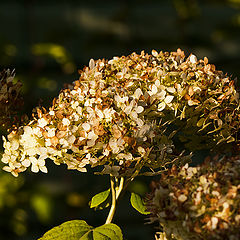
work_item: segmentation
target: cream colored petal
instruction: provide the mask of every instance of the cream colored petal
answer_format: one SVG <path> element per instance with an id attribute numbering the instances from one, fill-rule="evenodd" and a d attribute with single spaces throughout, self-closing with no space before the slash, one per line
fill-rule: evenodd
<path id="1" fill-rule="evenodd" d="M 164 110 L 165 106 L 166 108 L 166 103 L 164 102 L 160 102 L 162 103 L 159 103 L 158 107 L 158 111 L 160 111 Z"/>
<path id="2" fill-rule="evenodd" d="M 42 172 L 47 173 L 48 171 L 46 167 L 47 166 L 41 166 L 39 167 Z"/>
<path id="3" fill-rule="evenodd" d="M 138 106 L 135 110 L 138 114 L 143 112 L 144 111 L 144 107 L 140 106 Z"/>
<path id="4" fill-rule="evenodd" d="M 5 171 L 10 172 L 13 170 L 12 168 L 8 166 L 4 166 L 2 169 Z"/>
<path id="5" fill-rule="evenodd" d="M 38 165 L 33 164 L 31 167 L 31 171 L 35 173 L 39 172 L 39 168 Z"/>
<path id="6" fill-rule="evenodd" d="M 21 162 L 24 167 L 28 167 L 32 164 L 31 163 L 29 159 L 25 159 L 25 160 Z"/>
<path id="7" fill-rule="evenodd" d="M 174 96 L 170 95 L 166 96 L 166 97 L 164 101 L 166 104 L 171 103 L 172 99 L 173 101 Z"/>
<path id="8" fill-rule="evenodd" d="M 90 124 L 86 123 L 83 123 L 82 126 L 85 131 L 89 131 L 91 127 Z"/>

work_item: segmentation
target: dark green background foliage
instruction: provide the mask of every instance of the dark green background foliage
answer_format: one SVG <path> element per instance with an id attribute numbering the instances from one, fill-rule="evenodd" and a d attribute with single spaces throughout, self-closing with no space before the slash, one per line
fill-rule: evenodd
<path id="1" fill-rule="evenodd" d="M 183 0 L 115 1 L 76 1 L 72 0 L 64 1 L 50 0 L 46 1 L 28 0 L 0 0 L 0 68 L 16 68 L 16 77 L 23 82 L 23 93 L 25 101 L 25 112 L 31 113 L 31 109 L 39 104 L 47 106 L 62 87 L 64 83 L 70 83 L 78 78 L 77 70 L 88 64 L 89 59 L 105 58 L 109 59 L 115 56 L 127 55 L 135 51 L 139 53 L 142 49 L 149 53 L 153 49 L 167 51 L 174 51 L 180 47 L 187 55 L 192 52 L 199 58 L 208 57 L 210 63 L 215 64 L 218 69 L 239 78 L 240 72 L 240 0 L 212 1 Z M 88 207 L 88 202 L 94 194 L 107 189 L 107 178 L 100 176 L 94 176 L 73 171 L 67 171 L 64 166 L 57 166 L 48 162 L 49 174 L 41 174 L 25 173 L 16 179 L 8 173 L 0 172 L 0 239 L 19 240 L 36 239 L 49 229 L 65 221 L 75 219 L 83 219 L 93 226 L 103 225 L 107 212 L 96 212 Z M 121 211 L 117 212 L 115 221 L 123 230 L 124 235 L 129 239 L 153 239 L 154 230 L 152 226 L 144 226 L 145 218 L 130 207 L 129 200 L 125 199 L 120 205 Z M 139 178 L 131 188 L 138 194 L 143 195 L 147 191 L 151 179 Z"/>

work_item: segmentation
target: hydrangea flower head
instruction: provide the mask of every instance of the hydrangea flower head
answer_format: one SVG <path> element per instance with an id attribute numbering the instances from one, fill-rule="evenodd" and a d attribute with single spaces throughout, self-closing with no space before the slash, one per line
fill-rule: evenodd
<path id="1" fill-rule="evenodd" d="M 133 53 L 129 56 L 115 57 L 110 60 L 90 60 L 89 66 L 80 71 L 80 78 L 69 88 L 62 90 L 49 109 L 38 109 L 34 119 L 26 125 L 11 133 L 5 141 L 5 151 L 1 160 L 9 166 L 5 169 L 16 175 L 30 167 L 33 172 L 46 172 L 45 161 L 48 157 L 57 164 L 66 163 L 69 169 L 76 169 L 83 172 L 87 171 L 86 166 L 106 165 L 103 172 L 110 172 L 117 176 L 138 174 L 143 167 L 150 168 L 153 173 L 157 169 L 163 169 L 174 161 L 183 161 L 187 160 L 174 147 L 172 138 L 176 130 L 183 129 L 186 133 L 190 126 L 192 131 L 190 135 L 199 133 L 206 141 L 211 139 L 214 144 L 231 141 L 238 131 L 239 126 L 235 122 L 239 117 L 238 94 L 234 86 L 233 81 L 219 72 L 204 59 L 198 61 L 194 55 L 185 58 L 184 52 L 178 48 L 177 52 L 165 53 L 152 50 L 152 54 L 145 54 L 143 50 L 140 55 Z"/>
<path id="2" fill-rule="evenodd" d="M 151 222 L 158 221 L 163 229 L 167 238 L 165 239 L 194 239 L 198 240 L 229 239 L 236 240 L 240 238 L 240 157 L 239 155 L 234 157 L 224 157 L 220 159 L 216 157 L 210 161 L 206 161 L 202 166 L 196 167 L 189 167 L 188 164 L 178 170 L 174 166 L 167 174 L 163 174 L 160 181 L 155 184 L 153 191 L 148 197 L 148 207 L 151 214 L 149 218 Z"/>

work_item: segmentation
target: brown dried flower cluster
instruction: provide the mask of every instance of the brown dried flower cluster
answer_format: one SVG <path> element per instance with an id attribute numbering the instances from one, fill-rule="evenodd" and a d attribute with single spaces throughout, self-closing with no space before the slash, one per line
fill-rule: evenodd
<path id="1" fill-rule="evenodd" d="M 186 165 L 179 170 L 174 167 L 167 173 L 162 175 L 161 180 L 155 184 L 153 191 L 148 197 L 148 207 L 151 213 L 150 222 L 158 221 L 165 232 L 161 237 L 166 237 L 166 239 L 189 240 L 193 239 L 200 240 L 227 239 L 236 240 L 240 239 L 240 156 L 234 157 L 224 157 L 220 159 L 217 157 L 210 161 L 209 159 L 200 167 L 190 167 Z"/>
<path id="2" fill-rule="evenodd" d="M 10 128 L 15 121 L 15 117 L 17 116 L 17 111 L 22 105 L 23 101 L 21 95 L 20 97 L 20 92 L 22 84 L 18 81 L 19 82 L 14 83 L 14 78 L 15 74 L 14 71 L 10 71 L 9 69 L 7 70 L 3 70 L 0 74 L 0 123 L 0 127 L 6 129 Z"/>
<path id="3" fill-rule="evenodd" d="M 45 159 L 50 158 L 57 164 L 63 163 L 67 164 L 69 169 L 76 169 L 80 171 L 86 171 L 86 166 L 106 165 L 103 173 L 110 173 L 116 176 L 138 174 L 142 167 L 150 167 L 152 171 L 164 168 L 170 163 L 176 160 L 175 156 L 179 154 L 174 147 L 172 139 L 174 130 L 181 131 L 184 135 L 178 134 L 183 141 L 194 144 L 188 146 L 191 150 L 203 143 L 205 148 L 227 143 L 231 147 L 230 141 L 238 143 L 236 138 L 239 131 L 239 95 L 232 80 L 221 72 L 216 70 L 214 65 L 208 64 L 207 58 L 198 61 L 194 54 L 185 59 L 184 52 L 178 48 L 177 52 L 165 53 L 153 50 L 152 55 L 146 54 L 142 51 L 140 55 L 133 53 L 129 56 L 115 57 L 110 60 L 90 60 L 89 66 L 80 71 L 80 79 L 74 83 L 73 87 L 63 90 L 55 100 L 49 110 L 40 110 L 33 120 L 10 134 L 4 144 L 5 150 L 2 161 L 9 165 L 4 168 L 16 175 L 30 167 L 33 172 L 41 171 L 46 172 Z M 178 160 L 186 160 L 180 156 Z"/>

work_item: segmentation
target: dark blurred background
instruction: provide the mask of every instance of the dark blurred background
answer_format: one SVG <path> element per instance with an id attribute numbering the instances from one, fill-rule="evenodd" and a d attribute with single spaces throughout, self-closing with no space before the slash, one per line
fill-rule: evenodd
<path id="1" fill-rule="evenodd" d="M 239 78 L 240 74 L 240 0 L 171 0 L 167 1 L 157 0 L 82 1 L 72 0 L 65 1 L 57 0 L 40 1 L 34 0 L 0 0 L 0 68 L 16 69 L 16 78 L 23 82 L 23 93 L 25 101 L 25 110 L 30 116 L 32 108 L 40 104 L 47 107 L 65 83 L 70 83 L 78 78 L 77 70 L 86 66 L 91 58 L 97 59 L 102 58 L 110 59 L 114 56 L 128 55 L 134 51 L 138 53 L 142 50 L 151 53 L 151 49 L 167 51 L 174 51 L 180 47 L 187 55 L 192 52 L 200 58 L 207 56 L 210 62 L 216 65 L 217 69 Z M 29 172 L 24 173 L 18 178 L 14 178 L 8 173 L 0 171 L 0 240 L 25 240 L 36 239 L 49 229 L 54 226 L 71 219 L 84 219 L 90 224 L 96 226 L 104 223 L 108 211 L 96 212 L 88 208 L 88 201 L 96 193 L 107 189 L 108 179 L 104 177 L 94 176 L 66 170 L 64 166 L 57 166 L 48 162 L 49 174 L 33 174 Z M 154 226 L 144 225 L 146 216 L 142 216 L 130 207 L 127 198 L 120 204 L 115 221 L 122 228 L 125 236 L 128 240 L 154 239 Z M 151 179 L 140 178 L 130 187 L 143 196 L 148 189 Z"/>

